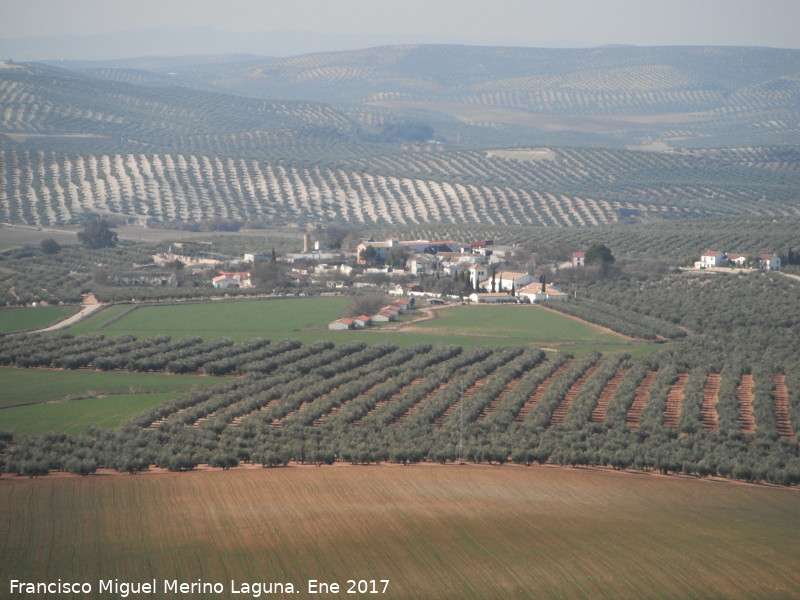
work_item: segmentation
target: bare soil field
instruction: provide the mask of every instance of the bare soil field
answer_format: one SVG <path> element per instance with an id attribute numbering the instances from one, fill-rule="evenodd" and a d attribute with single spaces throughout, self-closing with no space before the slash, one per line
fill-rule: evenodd
<path id="1" fill-rule="evenodd" d="M 68 476 L 39 479 L 3 478 L 0 482 L 0 581 L 6 589 L 10 580 L 91 582 L 96 592 L 99 580 L 140 581 L 158 580 L 156 598 L 175 598 L 183 595 L 162 592 L 162 580 L 221 582 L 225 591 L 214 598 L 247 598 L 252 596 L 232 593 L 232 582 L 292 582 L 297 599 L 321 596 L 307 593 L 308 579 L 346 584 L 348 579 L 390 580 L 386 593 L 366 596 L 392 598 L 796 598 L 800 575 L 800 495 L 794 490 L 720 482 L 559 467 L 409 466 L 353 467 L 210 470 L 180 474 Z M 322 597 L 355 597 L 342 593 Z"/>

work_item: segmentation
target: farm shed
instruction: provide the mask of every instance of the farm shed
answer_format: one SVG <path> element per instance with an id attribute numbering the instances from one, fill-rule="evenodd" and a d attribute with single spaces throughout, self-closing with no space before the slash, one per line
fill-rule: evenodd
<path id="1" fill-rule="evenodd" d="M 372 320 L 369 316 L 363 315 L 359 315 L 352 319 L 356 327 L 367 327 L 372 324 Z"/>
<path id="2" fill-rule="evenodd" d="M 372 316 L 372 322 L 387 322 L 396 320 L 396 314 L 386 311 L 382 311 Z"/>
<path id="3" fill-rule="evenodd" d="M 354 320 L 349 318 L 344 318 L 331 322 L 328 326 L 328 330 L 347 330 L 354 329 L 355 325 Z"/>

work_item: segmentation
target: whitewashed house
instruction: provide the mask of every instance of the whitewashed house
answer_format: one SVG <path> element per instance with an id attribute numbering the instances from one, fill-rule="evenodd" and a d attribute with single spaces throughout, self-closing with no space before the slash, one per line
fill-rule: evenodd
<path id="1" fill-rule="evenodd" d="M 249 288 L 254 287 L 249 272 L 230 272 L 228 273 L 223 273 L 212 279 L 212 285 L 216 288 L 221 289 L 225 289 L 233 287 Z"/>
<path id="2" fill-rule="evenodd" d="M 708 251 L 701 254 L 699 261 L 695 262 L 695 268 L 703 269 L 717 267 L 725 266 L 727 259 L 724 253 L 716 251 Z"/>
<path id="3" fill-rule="evenodd" d="M 469 267 L 470 279 L 473 289 L 480 289 L 481 281 L 485 280 L 488 275 L 488 268 L 483 265 L 476 264 Z"/>
<path id="4" fill-rule="evenodd" d="M 739 268 L 745 268 L 747 260 L 747 256 L 739 254 L 728 254 L 726 258 L 730 264 Z"/>
<path id="5" fill-rule="evenodd" d="M 567 300 L 569 296 L 568 293 L 550 284 L 535 282 L 523 287 L 517 291 L 517 296 L 528 300 L 532 303 L 548 300 Z"/>
<path id="6" fill-rule="evenodd" d="M 494 275 L 496 291 L 498 292 L 505 291 L 510 292 L 512 289 L 517 290 L 535 281 L 533 277 L 526 273 L 502 271 L 497 271 Z M 491 276 L 479 284 L 489 290 L 491 290 Z"/>

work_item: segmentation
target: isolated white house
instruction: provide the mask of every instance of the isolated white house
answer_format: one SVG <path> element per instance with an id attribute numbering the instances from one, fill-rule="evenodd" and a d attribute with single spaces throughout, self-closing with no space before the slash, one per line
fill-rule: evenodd
<path id="1" fill-rule="evenodd" d="M 708 268 L 724 266 L 727 260 L 726 256 L 724 253 L 716 251 L 707 251 L 700 255 L 700 261 L 695 262 L 695 268 L 703 269 Z"/>

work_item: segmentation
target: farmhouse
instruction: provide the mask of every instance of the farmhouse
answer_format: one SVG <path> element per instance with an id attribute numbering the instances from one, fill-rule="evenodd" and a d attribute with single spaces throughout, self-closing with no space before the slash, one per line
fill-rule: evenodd
<path id="1" fill-rule="evenodd" d="M 344 318 L 333 321 L 328 326 L 328 330 L 350 330 L 355 328 L 354 319 L 348 318 Z"/>
<path id="2" fill-rule="evenodd" d="M 780 257 L 775 254 L 763 254 L 758 256 L 759 262 L 759 268 L 766 270 L 781 270 L 781 261 Z"/>
<path id="3" fill-rule="evenodd" d="M 726 256 L 724 253 L 716 251 L 707 251 L 700 255 L 700 261 L 695 262 L 695 268 L 704 269 L 714 267 L 726 266 Z"/>
<path id="4" fill-rule="evenodd" d="M 740 254 L 728 254 L 727 257 L 728 262 L 737 267 L 744 268 L 747 262 L 747 256 Z"/>
<path id="5" fill-rule="evenodd" d="M 502 271 L 497 271 L 494 275 L 496 292 L 516 290 L 535 281 L 533 277 L 526 273 Z M 485 287 L 488 291 L 491 287 L 491 278 L 484 281 L 480 282 L 480 287 Z"/>
<path id="6" fill-rule="evenodd" d="M 212 283 L 215 288 L 222 289 L 233 287 L 249 288 L 254 287 L 249 272 L 231 272 L 227 273 L 223 273 L 212 279 Z"/>
<path id="7" fill-rule="evenodd" d="M 521 298 L 527 298 L 531 303 L 547 300 L 568 300 L 568 293 L 550 284 L 534 282 L 517 290 L 517 296 Z"/>
<path id="8" fill-rule="evenodd" d="M 781 260 L 779 256 L 775 254 L 746 255 L 742 254 L 726 254 L 721 252 L 709 251 L 702 254 L 699 261 L 694 262 L 694 268 L 698 269 L 702 269 L 731 266 L 741 268 L 758 268 L 764 270 L 781 270 Z"/>
<path id="9" fill-rule="evenodd" d="M 571 262 L 573 268 L 584 267 L 585 265 L 585 252 L 572 252 L 572 258 Z"/>
<path id="10" fill-rule="evenodd" d="M 473 288 L 478 289 L 481 284 L 480 282 L 485 279 L 488 275 L 488 268 L 482 265 L 475 264 L 469 267 L 470 280 Z"/>

